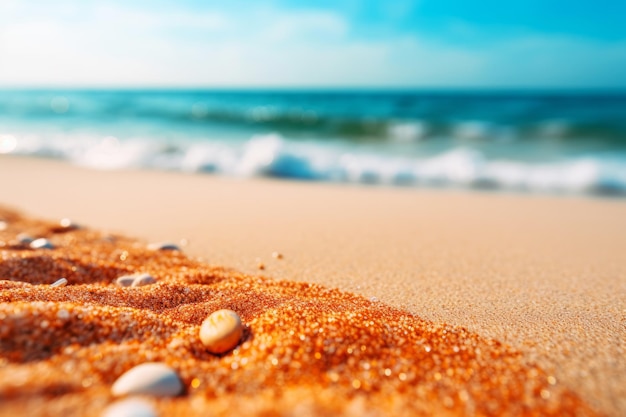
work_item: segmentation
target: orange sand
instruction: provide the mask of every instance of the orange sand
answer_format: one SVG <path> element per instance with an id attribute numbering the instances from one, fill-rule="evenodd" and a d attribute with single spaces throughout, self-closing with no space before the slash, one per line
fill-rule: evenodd
<path id="1" fill-rule="evenodd" d="M 113 400 L 108 390 L 116 377 L 134 365 L 149 361 L 164 361 L 177 370 L 187 388 L 183 397 L 153 401 L 162 416 L 228 415 L 596 415 L 576 395 L 513 348 L 456 326 L 430 322 L 414 315 L 356 295 L 308 283 L 271 280 L 197 262 L 176 251 L 150 251 L 142 243 L 119 236 L 106 236 L 88 229 L 68 230 L 51 223 L 33 220 L 7 210 L 0 210 L 7 227 L 0 231 L 0 341 L 0 415 L 96 415 Z M 212 311 L 225 307 L 237 311 L 247 325 L 243 342 L 236 350 L 218 357 L 205 352 L 197 337 L 200 323 Z M 146 271 L 158 279 L 158 284 L 136 288 L 120 288 L 113 283 L 119 275 Z M 57 248 L 33 250 L 15 240 L 19 232 L 50 239 Z M 69 279 L 68 287 L 52 288 L 48 285 L 62 277 Z"/>

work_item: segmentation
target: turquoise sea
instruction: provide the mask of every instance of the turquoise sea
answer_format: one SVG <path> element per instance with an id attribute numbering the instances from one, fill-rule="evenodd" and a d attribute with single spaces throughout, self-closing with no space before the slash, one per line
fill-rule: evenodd
<path id="1" fill-rule="evenodd" d="M 297 180 L 374 184 L 410 187 L 485 189 L 532 193 L 609 195 L 626 196 L 626 92 L 586 91 L 467 91 L 437 90 L 409 91 L 115 90 L 0 90 L 0 153 L 59 159 L 96 169 L 154 169 L 249 177 L 276 177 Z"/>

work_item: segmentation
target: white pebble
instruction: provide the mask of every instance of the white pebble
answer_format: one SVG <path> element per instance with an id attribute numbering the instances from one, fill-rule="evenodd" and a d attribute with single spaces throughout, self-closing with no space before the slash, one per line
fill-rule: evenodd
<path id="1" fill-rule="evenodd" d="M 33 249 L 53 249 L 54 245 L 47 239 L 43 238 L 39 238 L 39 239 L 34 240 L 30 243 L 30 247 Z"/>
<path id="2" fill-rule="evenodd" d="M 223 309 L 214 312 L 204 320 L 200 328 L 200 339 L 204 346 L 212 353 L 219 354 L 226 352 L 236 347 L 243 335 L 243 327 L 241 319 L 237 313 L 231 310 Z"/>
<path id="3" fill-rule="evenodd" d="M 178 396 L 183 390 L 183 385 L 176 372 L 168 366 L 162 363 L 144 363 L 129 370 L 118 378 L 112 387 L 112 394 L 115 396 L 121 396 L 133 394 L 143 394 L 157 396 Z"/>
<path id="4" fill-rule="evenodd" d="M 148 274 L 141 274 L 137 276 L 136 277 L 132 283 L 131 287 L 137 287 L 141 286 L 150 285 L 156 283 L 157 281 L 155 278 Z"/>
<path id="5" fill-rule="evenodd" d="M 113 403 L 104 410 L 102 417 L 157 417 L 157 413 L 151 404 L 144 400 L 137 398 L 129 398 Z"/>
<path id="6" fill-rule="evenodd" d="M 0 220 L 0 231 L 6 230 L 8 226 L 7 222 L 3 221 Z"/>
<path id="7" fill-rule="evenodd" d="M 68 281 L 66 278 L 62 278 L 58 280 L 51 284 L 49 285 L 52 287 L 61 287 L 67 285 Z"/>
<path id="8" fill-rule="evenodd" d="M 172 243 L 152 243 L 148 245 L 148 249 L 158 251 L 156 250 L 165 251 L 180 251 L 180 248 L 176 245 Z"/>

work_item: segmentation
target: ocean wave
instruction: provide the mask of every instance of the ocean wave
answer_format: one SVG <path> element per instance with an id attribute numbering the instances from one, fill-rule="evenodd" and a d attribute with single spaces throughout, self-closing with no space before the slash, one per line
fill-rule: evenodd
<path id="1" fill-rule="evenodd" d="M 259 92 L 233 93 L 178 91 L 165 92 L 153 91 L 58 91 L 0 92 L 0 123 L 51 124 L 74 128 L 78 126 L 119 125 L 136 129 L 162 127 L 181 131 L 223 129 L 252 132 L 275 132 L 293 139 L 311 138 L 328 140 L 375 141 L 391 141 L 453 140 L 457 142 L 478 141 L 537 141 L 550 140 L 585 141 L 626 148 L 626 96 L 589 96 L 565 95 L 561 97 L 466 94 L 389 93 L 381 94 L 336 93 L 332 94 Z"/>
<path id="2" fill-rule="evenodd" d="M 480 151 L 466 147 L 455 147 L 427 156 L 401 156 L 313 142 L 306 143 L 290 141 L 278 134 L 255 135 L 246 141 L 179 142 L 173 143 L 144 139 L 121 140 L 111 136 L 104 137 L 66 134 L 54 136 L 3 134 L 0 138 L 0 153 L 53 158 L 96 169 L 114 170 L 125 169 L 151 169 L 219 174 L 243 177 L 270 177 L 302 180 L 421 187 L 479 189 L 558 194 L 585 194 L 626 196 L 626 158 L 615 154 L 565 158 L 544 162 L 519 161 L 508 158 L 489 158 Z"/>

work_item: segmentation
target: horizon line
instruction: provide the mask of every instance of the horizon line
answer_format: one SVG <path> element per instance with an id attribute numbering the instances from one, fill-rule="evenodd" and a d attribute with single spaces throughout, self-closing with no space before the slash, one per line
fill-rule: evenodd
<path id="1" fill-rule="evenodd" d="M 320 86 L 310 86 L 305 85 L 297 86 L 274 85 L 270 86 L 241 86 L 181 85 L 54 85 L 22 85 L 12 86 L 0 84 L 0 91 L 112 91 L 172 91 L 257 92 L 390 92 L 510 92 L 551 92 L 572 93 L 597 92 L 619 94 L 626 93 L 626 86 L 604 87 L 581 86 L 577 87 L 567 86 L 383 86 L 338 86 L 334 85 Z"/>

